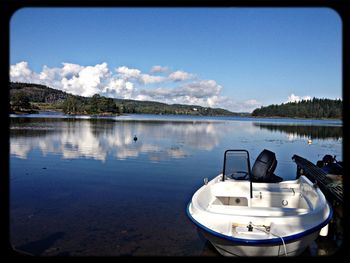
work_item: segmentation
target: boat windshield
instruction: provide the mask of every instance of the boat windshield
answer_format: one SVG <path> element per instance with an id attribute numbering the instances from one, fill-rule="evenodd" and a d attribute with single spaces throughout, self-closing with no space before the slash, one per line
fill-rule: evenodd
<path id="1" fill-rule="evenodd" d="M 249 154 L 246 150 L 228 150 L 226 151 L 225 152 L 224 163 L 224 167 L 223 172 L 224 180 L 228 178 L 238 180 L 249 180 L 250 173 L 250 169 Z"/>

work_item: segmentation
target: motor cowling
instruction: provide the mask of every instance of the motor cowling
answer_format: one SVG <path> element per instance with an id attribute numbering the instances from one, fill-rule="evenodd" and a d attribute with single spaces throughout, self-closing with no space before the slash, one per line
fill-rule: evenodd
<path id="1" fill-rule="evenodd" d="M 252 168 L 252 181 L 255 182 L 262 182 L 275 183 L 280 182 L 284 179 L 275 175 L 274 172 L 277 166 L 277 160 L 274 152 L 264 149 L 259 155 L 256 160 Z"/>

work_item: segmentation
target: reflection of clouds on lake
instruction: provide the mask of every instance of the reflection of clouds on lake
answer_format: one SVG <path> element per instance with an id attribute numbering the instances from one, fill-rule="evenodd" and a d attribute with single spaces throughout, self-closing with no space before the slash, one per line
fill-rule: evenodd
<path id="1" fill-rule="evenodd" d="M 203 150 L 210 151 L 220 143 L 221 138 L 227 134 L 229 127 L 218 123 L 202 122 L 122 122 L 107 121 L 93 122 L 86 120 L 78 121 L 61 121 L 59 128 L 55 131 L 42 129 L 46 122 L 42 122 L 41 133 L 34 136 L 35 132 L 35 128 L 31 127 L 29 134 L 20 132 L 19 126 L 11 130 L 11 134 L 10 151 L 12 155 L 21 158 L 27 158 L 28 153 L 35 149 L 39 149 L 45 157 L 48 153 L 61 154 L 63 158 L 67 159 L 80 158 L 92 158 L 98 160 L 105 161 L 108 155 L 111 155 L 118 159 L 134 158 L 145 153 L 150 160 L 157 161 L 172 158 L 184 158 L 192 154 L 196 150 Z M 133 135 L 137 135 L 138 139 L 135 143 L 133 139 Z"/>
<path id="2" fill-rule="evenodd" d="M 68 159 L 81 157 L 92 158 L 104 161 L 107 154 L 104 150 L 99 139 L 93 135 L 91 128 L 91 124 L 87 123 L 83 127 L 68 129 L 67 132 L 62 132 L 59 137 L 60 143 L 60 152 L 62 153 L 63 157 Z M 42 148 L 40 149 L 44 152 Z"/>
<path id="3" fill-rule="evenodd" d="M 118 158 L 116 159 L 126 159 L 132 157 L 136 157 L 141 153 L 152 153 L 161 151 L 161 147 L 156 145 L 147 144 L 143 144 L 139 143 L 141 144 L 129 145 L 131 144 L 119 145 L 120 146 L 124 146 L 122 147 L 115 148 L 117 149 L 117 153 L 114 155 Z"/>
<path id="4" fill-rule="evenodd" d="M 158 136 L 168 139 L 173 139 L 171 138 L 173 135 L 177 143 L 195 148 L 201 150 L 211 150 L 220 143 L 220 131 L 215 124 L 209 123 L 190 123 L 188 124 L 179 124 L 181 125 L 168 124 L 163 127 L 162 126 L 162 130 L 158 130 Z M 173 152 L 177 157 L 180 152 L 173 149 L 169 149 L 169 152 Z"/>
<path id="5" fill-rule="evenodd" d="M 26 139 L 20 138 L 22 139 L 18 139 L 13 145 L 11 140 L 10 153 L 15 156 L 22 159 L 26 159 L 27 157 L 28 151 L 29 153 L 31 149 L 35 147 L 37 143 L 35 143 L 32 141 L 27 141 Z"/>
<path id="6" fill-rule="evenodd" d="M 188 155 L 185 150 L 178 148 L 180 147 L 173 147 L 169 149 L 168 148 L 167 153 L 168 155 L 174 158 L 183 158 L 187 156 Z"/>

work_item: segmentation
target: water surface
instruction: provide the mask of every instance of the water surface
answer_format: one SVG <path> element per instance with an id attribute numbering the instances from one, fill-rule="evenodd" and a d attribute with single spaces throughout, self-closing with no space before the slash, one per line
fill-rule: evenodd
<path id="1" fill-rule="evenodd" d="M 291 158 L 295 153 L 315 163 L 326 154 L 336 155 L 338 160 L 342 160 L 342 124 L 338 121 L 212 117 L 141 115 L 131 115 L 109 118 L 89 118 L 84 116 L 68 117 L 63 115 L 46 113 L 40 115 L 12 116 L 10 128 L 10 200 L 11 244 L 20 250 L 39 255 L 90 255 L 103 256 L 126 255 L 183 256 L 216 255 L 215 251 L 199 236 L 196 229 L 187 217 L 185 209 L 193 194 L 203 183 L 203 177 L 213 178 L 222 171 L 224 151 L 228 149 L 245 149 L 249 151 L 252 164 L 263 149 L 268 149 L 276 153 L 278 164 L 275 173 L 286 180 L 295 178 L 296 166 Z"/>

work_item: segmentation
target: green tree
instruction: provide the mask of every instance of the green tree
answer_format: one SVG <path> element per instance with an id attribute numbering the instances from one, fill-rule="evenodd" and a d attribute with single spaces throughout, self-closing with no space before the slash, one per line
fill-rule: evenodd
<path id="1" fill-rule="evenodd" d="M 16 92 L 12 97 L 12 99 L 10 103 L 13 109 L 13 110 L 17 110 L 21 111 L 22 110 L 26 110 L 31 109 L 31 105 L 29 99 L 26 95 L 25 93 L 21 92 Z"/>
<path id="2" fill-rule="evenodd" d="M 89 102 L 90 108 L 90 113 L 93 113 L 94 114 L 99 112 L 99 101 L 101 97 L 99 94 L 94 94 L 91 98 Z"/>
<path id="3" fill-rule="evenodd" d="M 112 98 L 108 98 L 98 95 L 100 94 L 96 94 L 92 96 L 88 102 L 88 105 L 86 106 L 88 113 L 92 114 L 105 113 L 119 113 L 119 108 L 117 108 L 116 104 Z"/>
<path id="4" fill-rule="evenodd" d="M 64 101 L 63 106 L 63 112 L 66 114 L 74 114 L 78 113 L 79 105 L 79 103 L 77 99 L 73 96 L 68 96 L 66 100 Z"/>

